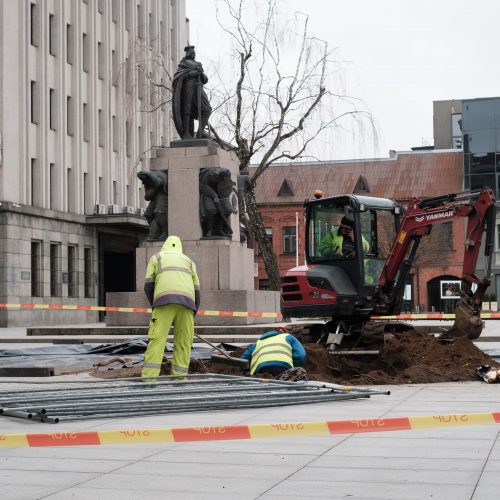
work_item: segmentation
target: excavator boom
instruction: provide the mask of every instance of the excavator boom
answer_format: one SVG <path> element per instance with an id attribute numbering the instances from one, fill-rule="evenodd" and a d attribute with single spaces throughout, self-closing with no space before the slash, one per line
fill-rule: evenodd
<path id="1" fill-rule="evenodd" d="M 493 191 L 487 187 L 477 191 L 452 194 L 421 200 L 414 198 L 410 203 L 403 217 L 399 231 L 394 242 L 389 256 L 380 275 L 379 300 L 389 314 L 399 307 L 402 299 L 402 291 L 422 237 L 430 233 L 432 225 L 453 220 L 460 217 L 467 219 L 460 297 L 455 309 L 455 325 L 444 335 L 451 338 L 466 336 L 472 339 L 476 338 L 481 334 L 483 324 L 480 315 L 482 298 L 489 284 L 493 246 L 496 204 Z M 485 258 L 485 278 L 477 278 L 475 274 L 483 233 L 486 233 L 484 250 Z"/>

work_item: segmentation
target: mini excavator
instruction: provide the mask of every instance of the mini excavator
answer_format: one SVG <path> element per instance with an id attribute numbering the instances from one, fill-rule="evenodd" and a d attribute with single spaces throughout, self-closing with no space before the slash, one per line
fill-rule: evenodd
<path id="1" fill-rule="evenodd" d="M 404 205 L 389 199 L 352 195 L 324 197 L 320 191 L 304 202 L 305 224 L 305 265 L 289 269 L 281 280 L 281 312 L 285 318 L 327 318 L 321 334 L 355 335 L 363 341 L 359 344 L 367 346 L 383 338 L 384 333 L 398 327 L 393 322 L 373 321 L 373 317 L 400 314 L 402 306 L 405 287 L 422 238 L 429 235 L 434 225 L 462 218 L 466 219 L 465 244 L 459 298 L 455 304 L 455 324 L 441 336 L 450 339 L 461 337 L 476 338 L 480 336 L 483 326 L 480 314 L 482 298 L 490 283 L 491 262 L 493 250 L 496 207 L 495 195 L 491 189 L 484 187 L 480 190 L 468 191 L 423 199 L 415 198 Z M 325 249 L 325 241 L 332 237 L 346 218 L 352 221 L 354 239 L 351 250 L 333 254 Z M 485 277 L 477 278 L 475 270 L 484 236 Z"/>

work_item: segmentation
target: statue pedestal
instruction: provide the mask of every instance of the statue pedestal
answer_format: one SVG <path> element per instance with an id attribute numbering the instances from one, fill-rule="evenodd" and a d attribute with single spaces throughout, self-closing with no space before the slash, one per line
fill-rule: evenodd
<path id="1" fill-rule="evenodd" d="M 151 170 L 166 171 L 168 176 L 168 234 L 180 237 L 183 245 L 183 252 L 195 262 L 200 280 L 201 298 L 201 309 L 214 311 L 248 311 L 279 312 L 279 292 L 254 290 L 254 251 L 240 242 L 239 214 L 231 214 L 232 239 L 201 239 L 199 179 L 201 169 L 218 167 L 230 169 L 232 180 L 236 183 L 239 172 L 238 163 L 234 154 L 222 150 L 214 143 L 203 141 L 206 145 L 201 146 L 181 147 L 176 140 L 175 147 L 159 149 L 156 159 L 151 160 Z M 122 292 L 108 293 L 106 301 L 108 306 L 125 307 L 149 307 L 143 291 L 144 280 L 148 259 L 160 250 L 163 242 L 145 242 L 136 252 L 136 292 Z M 196 316 L 196 325 L 210 326 L 225 325 L 247 325 L 261 323 L 271 323 L 278 319 L 267 318 L 245 317 Z M 149 319 L 148 314 L 120 313 L 109 312 L 106 316 L 106 324 L 112 326 L 132 326 L 146 325 Z"/>

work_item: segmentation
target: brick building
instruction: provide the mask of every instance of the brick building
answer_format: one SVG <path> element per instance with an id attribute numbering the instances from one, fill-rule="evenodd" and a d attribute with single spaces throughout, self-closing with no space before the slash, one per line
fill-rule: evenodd
<path id="1" fill-rule="evenodd" d="M 389 198 L 402 202 L 414 197 L 429 197 L 463 191 L 463 153 L 458 150 L 442 150 L 437 151 L 400 152 L 391 154 L 389 158 L 380 159 L 300 163 L 276 165 L 268 169 L 259 180 L 257 186 L 257 202 L 277 256 L 281 276 L 288 269 L 304 262 L 304 234 L 303 201 L 312 195 L 316 189 L 321 189 L 326 197 L 350 193 Z M 445 310 L 447 302 L 441 299 L 440 282 L 448 280 L 459 280 L 462 268 L 464 241 L 464 222 L 459 220 L 434 226 L 431 235 L 423 239 L 407 288 L 405 309 L 413 309 L 417 306 L 425 310 Z M 267 279 L 262 260 L 257 254 L 258 274 L 256 278 L 256 288 L 267 288 Z M 298 219 L 298 253 L 296 245 L 297 240 L 296 219 Z"/>

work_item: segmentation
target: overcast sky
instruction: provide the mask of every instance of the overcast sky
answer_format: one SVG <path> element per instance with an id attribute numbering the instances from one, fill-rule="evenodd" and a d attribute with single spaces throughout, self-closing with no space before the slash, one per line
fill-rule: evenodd
<path id="1" fill-rule="evenodd" d="M 335 149 L 334 158 L 319 158 L 323 160 L 374 156 L 385 157 L 390 149 L 402 151 L 433 142 L 432 101 L 437 100 L 500 96 L 500 0 L 305 0 L 286 0 L 289 12 L 300 11 L 310 15 L 310 32 L 327 41 L 330 47 L 337 47 L 340 59 L 349 62 L 346 78 L 346 88 L 350 95 L 363 99 L 374 116 L 379 136 L 378 146 L 371 145 L 361 150 L 357 145 L 348 145 L 350 137 L 345 138 L 346 147 Z M 223 56 L 220 41 L 220 30 L 215 20 L 215 0 L 186 0 L 187 16 L 190 20 L 190 43 L 197 45 L 197 59 L 202 62 Z"/>

